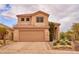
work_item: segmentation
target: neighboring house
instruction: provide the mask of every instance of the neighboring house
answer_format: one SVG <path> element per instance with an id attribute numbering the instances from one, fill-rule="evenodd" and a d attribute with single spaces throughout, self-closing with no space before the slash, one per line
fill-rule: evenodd
<path id="1" fill-rule="evenodd" d="M 50 41 L 49 38 L 49 24 L 48 20 L 49 14 L 46 13 L 42 11 L 37 11 L 37 12 L 30 14 L 25 14 L 17 15 L 18 21 L 18 22 L 14 27 L 14 40 L 17 41 L 29 42 L 33 41 L 31 42 L 37 42 L 35 41 L 41 42 L 39 41 L 44 42 Z"/>
<path id="2" fill-rule="evenodd" d="M 6 39 L 13 40 L 13 29 L 5 25 L 0 23 L 0 27 L 6 28 L 6 30 L 8 31 L 8 35 L 7 33 Z"/>

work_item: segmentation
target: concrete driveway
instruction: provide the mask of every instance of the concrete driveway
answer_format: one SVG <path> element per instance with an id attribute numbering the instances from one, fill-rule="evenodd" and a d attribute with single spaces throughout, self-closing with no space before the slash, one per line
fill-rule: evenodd
<path id="1" fill-rule="evenodd" d="M 42 54 L 40 53 L 45 54 L 50 54 L 55 53 L 53 54 L 62 53 L 70 53 L 68 54 L 75 53 L 79 53 L 79 52 L 73 51 L 64 51 L 56 50 L 52 50 L 49 44 L 49 42 L 15 42 L 9 45 L 7 45 L 5 46 L 0 48 L 0 53 L 37 53 Z"/>
<path id="2" fill-rule="evenodd" d="M 5 46 L 0 48 L 0 53 L 16 53 L 26 51 L 35 51 L 33 50 L 37 51 L 36 50 L 39 52 L 40 51 L 51 50 L 51 48 L 48 42 L 16 42 L 9 45 L 7 45 Z"/>

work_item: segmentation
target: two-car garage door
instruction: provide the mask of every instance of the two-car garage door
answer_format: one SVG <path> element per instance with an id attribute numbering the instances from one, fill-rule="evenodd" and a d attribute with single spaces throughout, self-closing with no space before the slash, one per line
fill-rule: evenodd
<path id="1" fill-rule="evenodd" d="M 20 30 L 19 35 L 20 35 L 19 39 L 21 40 L 19 41 L 28 42 L 32 42 L 41 41 L 45 41 L 44 36 L 44 31 L 42 30 Z"/>

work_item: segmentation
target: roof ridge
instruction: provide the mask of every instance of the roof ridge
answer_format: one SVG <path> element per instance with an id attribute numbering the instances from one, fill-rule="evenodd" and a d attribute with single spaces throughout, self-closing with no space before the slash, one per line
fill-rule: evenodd
<path id="1" fill-rule="evenodd" d="M 25 16 L 23 15 L 31 16 L 39 12 L 45 13 L 45 14 L 49 15 L 49 14 L 40 10 L 32 13 L 24 14 L 15 15 L 18 17 L 19 16 Z"/>

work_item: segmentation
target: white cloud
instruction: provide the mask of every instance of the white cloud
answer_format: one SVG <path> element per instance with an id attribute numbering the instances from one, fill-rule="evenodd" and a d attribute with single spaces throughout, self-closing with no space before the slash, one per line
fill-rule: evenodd
<path id="1" fill-rule="evenodd" d="M 0 4 L 0 8 L 4 7 L 2 6 L 4 5 Z"/>
<path id="2" fill-rule="evenodd" d="M 75 22 L 79 22 L 79 5 L 69 4 L 70 5 L 66 4 L 68 5 L 62 4 L 64 5 L 58 4 L 45 4 L 47 5 L 43 4 L 14 4 L 10 5 L 12 6 L 10 11 L 6 13 L 2 14 L 8 17 L 11 17 L 16 18 L 16 14 L 29 13 L 33 12 L 34 11 L 41 10 L 46 12 L 50 14 L 49 21 L 57 22 L 61 23 L 61 30 L 64 31 L 65 31 L 70 28 L 73 23 Z M 1 4 L 0 7 L 2 7 Z"/>

